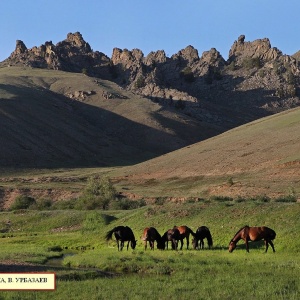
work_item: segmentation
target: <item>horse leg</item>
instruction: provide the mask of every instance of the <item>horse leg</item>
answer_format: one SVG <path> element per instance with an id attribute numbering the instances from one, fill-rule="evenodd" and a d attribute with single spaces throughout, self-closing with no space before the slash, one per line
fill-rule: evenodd
<path id="1" fill-rule="evenodd" d="M 130 241 L 128 241 L 127 246 L 127 252 L 128 250 Z"/>
<path id="2" fill-rule="evenodd" d="M 200 249 L 204 249 L 204 243 L 203 239 L 200 239 Z"/>
<path id="3" fill-rule="evenodd" d="M 151 250 L 154 250 L 155 242 L 153 241 L 152 240 L 150 244 Z"/>
<path id="4" fill-rule="evenodd" d="M 268 247 L 269 247 L 268 242 L 267 240 L 264 240 L 265 248 L 265 253 L 267 253 Z"/>
<path id="5" fill-rule="evenodd" d="M 174 239 L 171 241 L 172 245 L 172 250 L 177 250 L 178 246 L 178 241 Z"/>
<path id="6" fill-rule="evenodd" d="M 273 242 L 270 240 L 271 241 L 267 240 L 264 240 L 266 248 L 265 253 L 267 252 L 269 245 L 270 244 L 272 248 L 273 252 L 275 252 L 275 250 Z"/>
<path id="7" fill-rule="evenodd" d="M 187 243 L 187 250 L 189 247 L 189 237 L 186 237 Z"/>
<path id="8" fill-rule="evenodd" d="M 119 240 L 117 240 L 118 251 L 120 251 L 119 246 Z"/>
<path id="9" fill-rule="evenodd" d="M 246 249 L 246 250 L 249 254 L 249 246 L 247 238 L 245 241 Z"/>
<path id="10" fill-rule="evenodd" d="M 120 245 L 120 251 L 122 251 L 124 246 L 124 241 L 121 240 Z"/>
<path id="11" fill-rule="evenodd" d="M 275 253 L 275 250 L 274 245 L 272 241 L 269 241 L 269 243 L 271 246 L 274 253 Z"/>

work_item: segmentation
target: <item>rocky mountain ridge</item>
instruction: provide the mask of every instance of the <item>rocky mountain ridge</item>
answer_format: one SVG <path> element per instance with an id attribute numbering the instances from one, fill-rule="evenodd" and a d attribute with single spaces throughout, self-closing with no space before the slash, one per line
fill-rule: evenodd
<path id="1" fill-rule="evenodd" d="M 249 42 L 245 41 L 245 36 L 241 35 L 233 44 L 230 50 L 228 60 L 225 60 L 217 50 L 213 48 L 199 56 L 197 49 L 190 45 L 170 57 L 162 50 L 151 52 L 146 56 L 138 48 L 133 50 L 114 48 L 111 58 L 98 51 L 93 51 L 80 33 L 68 33 L 65 40 L 54 45 L 51 41 L 40 46 L 28 49 L 22 41 L 17 40 L 16 48 L 8 58 L 2 62 L 0 66 L 19 65 L 26 65 L 35 68 L 43 68 L 73 72 L 82 72 L 88 75 L 113 81 L 122 87 L 140 95 L 147 97 L 163 106 L 173 106 L 184 113 L 201 121 L 215 124 L 222 127 L 226 130 L 250 121 L 300 105 L 300 65 L 296 57 L 283 54 L 278 48 L 272 47 L 269 39 L 265 38 Z"/>

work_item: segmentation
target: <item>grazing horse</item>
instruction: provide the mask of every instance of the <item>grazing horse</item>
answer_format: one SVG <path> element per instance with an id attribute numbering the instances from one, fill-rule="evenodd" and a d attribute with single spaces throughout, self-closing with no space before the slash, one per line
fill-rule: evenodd
<path id="1" fill-rule="evenodd" d="M 207 239 L 209 250 L 212 247 L 213 243 L 211 234 L 207 226 L 200 226 L 196 231 L 194 239 L 192 241 L 193 247 L 194 249 L 198 249 L 198 244 L 200 240 L 200 245 L 199 249 L 204 249 L 204 241 L 202 241 L 206 238 Z"/>
<path id="2" fill-rule="evenodd" d="M 274 253 L 275 251 L 274 246 L 272 240 L 274 240 L 276 236 L 276 235 L 275 231 L 269 228 L 264 226 L 260 227 L 253 227 L 245 226 L 238 231 L 232 239 L 229 244 L 229 252 L 232 252 L 236 247 L 237 242 L 241 239 L 243 239 L 246 245 L 246 249 L 248 253 L 249 251 L 249 247 L 248 242 L 251 241 L 259 241 L 263 239 L 264 239 L 265 246 L 266 248 L 265 252 L 267 252 L 270 243 Z"/>
<path id="3" fill-rule="evenodd" d="M 147 248 L 147 242 L 149 242 L 151 250 L 154 250 L 154 243 L 156 240 L 157 244 L 157 247 L 158 249 L 163 250 L 165 249 L 165 243 L 162 239 L 161 235 L 158 232 L 154 227 L 148 227 L 144 229 L 142 239 L 144 241 L 145 251 Z"/>
<path id="4" fill-rule="evenodd" d="M 185 226 L 174 226 L 175 229 L 176 227 L 179 231 L 179 235 L 180 233 L 178 240 L 182 241 L 181 242 L 181 246 L 180 250 L 182 250 L 183 245 L 184 243 L 183 244 L 183 239 L 186 238 L 187 244 L 187 250 L 189 246 L 189 238 L 190 234 L 194 236 L 195 238 L 195 234 L 189 227 Z"/>
<path id="5" fill-rule="evenodd" d="M 162 237 L 162 241 L 167 248 L 168 250 L 168 242 L 171 241 L 172 246 L 172 250 L 177 250 L 178 242 L 178 241 L 180 238 L 180 233 L 178 229 L 177 228 L 173 228 L 166 231 Z"/>
<path id="6" fill-rule="evenodd" d="M 127 246 L 127 251 L 129 246 L 129 241 L 131 244 L 131 248 L 134 249 L 135 249 L 136 245 L 136 241 L 133 232 L 130 227 L 126 226 L 118 226 L 112 229 L 113 230 L 108 231 L 105 237 L 107 241 L 111 239 L 112 239 L 112 237 L 113 233 L 115 237 L 117 242 L 118 247 L 118 251 L 122 251 L 124 244 L 125 241 L 128 241 Z M 120 240 L 120 245 L 119 243 Z"/>

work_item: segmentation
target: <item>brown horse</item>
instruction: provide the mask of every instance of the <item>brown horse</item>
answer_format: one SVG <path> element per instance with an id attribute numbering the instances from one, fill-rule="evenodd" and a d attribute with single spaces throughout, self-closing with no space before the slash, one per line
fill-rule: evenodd
<path id="1" fill-rule="evenodd" d="M 211 249 L 213 242 L 211 234 L 207 226 L 200 226 L 196 231 L 194 239 L 192 240 L 193 248 L 196 249 L 204 249 L 204 241 L 202 241 L 206 238 L 207 240 L 209 249 Z M 200 240 L 200 247 L 198 247 L 199 243 Z"/>
<path id="2" fill-rule="evenodd" d="M 175 229 L 176 227 L 179 231 L 179 236 L 178 240 L 182 241 L 181 242 L 181 245 L 180 250 L 182 250 L 184 242 L 183 243 L 184 238 L 186 238 L 187 244 L 187 250 L 189 246 L 189 238 L 190 234 L 194 236 L 195 238 L 195 234 L 189 227 L 185 226 L 174 226 Z"/>
<path id="3" fill-rule="evenodd" d="M 107 233 L 105 237 L 107 241 L 111 239 L 112 239 L 112 237 L 113 233 L 115 237 L 117 242 L 118 247 L 118 251 L 122 251 L 124 244 L 125 241 L 128 241 L 127 245 L 127 249 L 128 251 L 129 243 L 131 243 L 131 248 L 134 249 L 135 249 L 136 245 L 136 242 L 135 237 L 131 228 L 127 226 L 118 226 L 107 232 Z M 119 243 L 120 240 L 120 245 Z"/>
<path id="4" fill-rule="evenodd" d="M 167 250 L 168 248 L 168 242 L 171 241 L 172 247 L 173 250 L 177 250 L 178 242 L 178 241 L 180 238 L 180 233 L 178 229 L 177 228 L 173 228 L 166 231 L 162 237 L 162 241 L 164 244 L 164 249 L 166 244 Z"/>
<path id="5" fill-rule="evenodd" d="M 269 228 L 264 226 L 260 227 L 253 227 L 245 226 L 238 231 L 232 239 L 229 244 L 229 252 L 232 252 L 236 247 L 237 242 L 241 239 L 243 239 L 246 245 L 246 249 L 248 253 L 249 251 L 249 247 L 248 242 L 251 241 L 259 241 L 263 239 L 264 239 L 265 246 L 266 248 L 265 252 L 267 252 L 270 243 L 274 253 L 275 251 L 274 246 L 272 240 L 274 240 L 276 236 L 276 235 L 275 231 Z"/>
<path id="6" fill-rule="evenodd" d="M 151 250 L 154 250 L 154 243 L 156 240 L 157 244 L 157 248 L 163 250 L 165 249 L 165 244 L 161 236 L 158 232 L 154 227 L 148 227 L 144 229 L 142 239 L 144 241 L 145 251 L 147 248 L 147 242 L 149 242 Z"/>

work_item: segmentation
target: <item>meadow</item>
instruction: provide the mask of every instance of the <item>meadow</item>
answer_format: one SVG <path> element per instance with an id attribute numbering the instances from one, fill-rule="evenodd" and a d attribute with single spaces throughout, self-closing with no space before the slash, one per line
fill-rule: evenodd
<path id="1" fill-rule="evenodd" d="M 131 210 L 95 211 L 60 210 L 39 211 L 25 210 L 0 213 L 1 237 L 0 261 L 2 265 L 11 262 L 39 266 L 56 272 L 57 280 L 57 287 L 55 291 L 3 291 L 0 295 L 0 299 L 66 299 L 180 299 L 193 297 L 197 299 L 298 299 L 300 295 L 300 268 L 299 249 L 300 243 L 298 238 L 300 207 L 299 203 L 265 202 L 259 200 L 237 201 L 221 199 L 166 203 L 158 203 Z M 188 225 L 194 232 L 201 225 L 208 226 L 213 236 L 214 246 L 212 250 L 192 250 L 191 242 L 188 251 L 185 244 L 182 250 L 149 251 L 149 246 L 146 252 L 140 238 L 145 227 L 155 226 L 161 234 L 175 225 Z M 250 253 L 246 253 L 244 244 L 240 241 L 236 250 L 232 253 L 228 253 L 228 243 L 235 233 L 246 224 L 253 226 L 265 225 L 274 229 L 278 235 L 274 241 L 276 254 L 270 250 L 265 254 L 263 242 L 250 243 Z M 133 230 L 137 243 L 137 248 L 118 252 L 115 240 L 106 242 L 104 238 L 106 232 L 118 225 L 129 225 Z M 60 258 L 59 266 L 51 264 L 53 258 Z"/>

